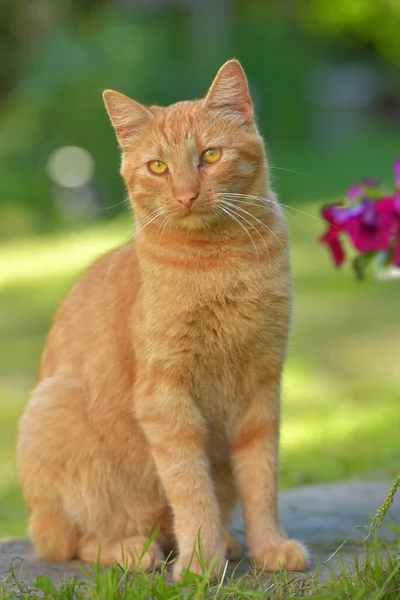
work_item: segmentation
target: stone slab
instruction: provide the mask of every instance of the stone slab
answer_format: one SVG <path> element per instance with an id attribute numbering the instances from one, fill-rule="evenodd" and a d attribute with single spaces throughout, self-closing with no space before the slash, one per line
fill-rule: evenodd
<path id="1" fill-rule="evenodd" d="M 349 538 L 340 551 L 329 562 L 329 568 L 338 569 L 338 554 L 344 563 L 352 562 L 355 554 L 362 558 L 362 546 L 358 543 L 367 533 L 371 519 L 387 494 L 390 484 L 371 482 L 345 482 L 341 483 L 304 486 L 282 492 L 279 498 L 281 522 L 288 535 L 306 543 L 310 551 L 313 563 L 311 567 L 322 566 L 321 577 L 325 577 L 328 569 L 324 564 L 346 538 Z M 4 540 L 0 542 L 0 581 L 5 579 L 12 584 L 12 578 L 9 574 L 10 569 L 14 569 L 18 579 L 26 585 L 32 585 L 37 575 L 47 575 L 55 584 L 74 575 L 83 577 L 77 562 L 63 563 L 52 563 L 39 560 L 34 554 L 28 540 L 16 540 Z M 400 494 L 398 494 L 387 515 L 386 522 L 400 526 Z M 244 528 L 240 513 L 238 510 L 233 516 L 231 528 L 244 546 Z M 390 543 L 396 543 L 396 533 L 383 526 L 380 532 L 380 538 Z M 250 562 L 245 559 L 238 565 L 232 564 L 230 568 L 238 574 L 243 574 L 251 568 Z"/>

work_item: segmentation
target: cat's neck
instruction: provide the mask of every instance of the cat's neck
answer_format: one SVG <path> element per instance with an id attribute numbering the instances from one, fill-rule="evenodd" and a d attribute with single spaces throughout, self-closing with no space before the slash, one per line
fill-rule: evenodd
<path id="1" fill-rule="evenodd" d="M 153 266 L 160 274 L 159 266 L 182 269 L 193 273 L 197 271 L 207 271 L 214 268 L 237 268 L 240 263 L 246 268 L 252 264 L 260 265 L 270 261 L 270 244 L 276 242 L 276 235 L 273 231 L 276 212 L 271 206 L 268 210 L 264 209 L 264 216 L 258 212 L 258 222 L 245 215 L 244 227 L 232 219 L 227 219 L 213 226 L 190 230 L 177 227 L 164 227 L 162 220 L 154 222 L 141 231 L 135 240 L 135 248 L 139 261 L 148 273 L 153 271 Z"/>

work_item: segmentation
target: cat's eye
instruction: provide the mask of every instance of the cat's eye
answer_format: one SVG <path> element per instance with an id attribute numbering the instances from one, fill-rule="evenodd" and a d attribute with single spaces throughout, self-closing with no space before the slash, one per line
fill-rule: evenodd
<path id="1" fill-rule="evenodd" d="M 218 161 L 222 154 L 221 149 L 217 148 L 210 148 L 208 149 L 202 153 L 202 159 L 205 163 L 210 164 L 214 163 Z"/>
<path id="2" fill-rule="evenodd" d="M 168 169 L 167 165 L 163 161 L 157 160 L 153 160 L 148 163 L 149 170 L 155 174 L 160 175 L 161 175 L 166 173 Z"/>

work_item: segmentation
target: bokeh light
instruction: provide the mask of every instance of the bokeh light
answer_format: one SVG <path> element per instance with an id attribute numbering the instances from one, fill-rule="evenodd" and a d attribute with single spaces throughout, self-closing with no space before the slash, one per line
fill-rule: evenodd
<path id="1" fill-rule="evenodd" d="M 84 186 L 88 184 L 94 176 L 95 168 L 95 163 L 91 154 L 83 148 L 75 146 L 65 146 L 56 150 L 50 155 L 47 165 L 47 171 L 50 177 L 57 185 L 67 188 L 76 188 Z"/>

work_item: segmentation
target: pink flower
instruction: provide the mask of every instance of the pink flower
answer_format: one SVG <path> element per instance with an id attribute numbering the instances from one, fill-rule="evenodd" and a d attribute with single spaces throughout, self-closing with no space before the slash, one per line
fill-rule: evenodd
<path id="1" fill-rule="evenodd" d="M 328 224 L 328 231 L 318 240 L 329 245 L 335 265 L 339 266 L 343 263 L 345 256 L 339 235 L 346 232 L 356 250 L 362 254 L 380 251 L 389 251 L 394 247 L 392 260 L 395 265 L 400 266 L 400 190 L 392 197 L 382 198 L 374 202 L 367 198 L 363 199 L 362 203 L 353 207 L 346 208 L 339 204 L 322 207 L 321 214 Z"/>
<path id="2" fill-rule="evenodd" d="M 339 234 L 342 230 L 342 226 L 338 217 L 338 210 L 346 210 L 344 209 L 339 209 L 337 205 L 327 205 L 320 210 L 323 217 L 329 225 L 328 231 L 319 238 L 320 243 L 325 243 L 329 246 L 334 262 L 337 267 L 343 263 L 345 256 L 343 248 L 339 238 Z"/>
<path id="3" fill-rule="evenodd" d="M 361 196 L 363 192 L 363 182 L 358 182 L 352 185 L 351 185 L 346 194 L 347 199 L 348 199 L 353 202 L 359 199 Z"/>
<path id="4" fill-rule="evenodd" d="M 348 234 L 354 246 L 359 252 L 364 253 L 389 249 L 393 228 L 393 198 L 384 198 L 375 202 L 368 201 L 364 201 L 362 205 L 363 211 L 358 215 L 349 217 L 344 224 L 343 228 Z"/>
<path id="5" fill-rule="evenodd" d="M 395 234 L 395 242 L 392 260 L 392 263 L 400 268 L 400 188 L 396 193 L 394 200 L 394 211 L 396 216 L 397 222 L 397 230 Z"/>

